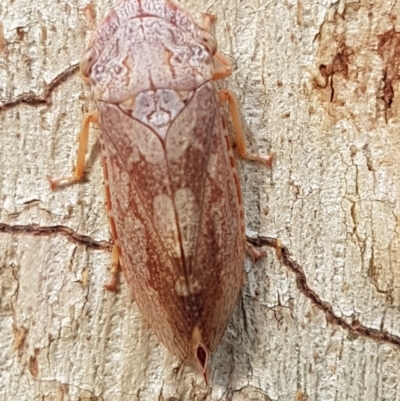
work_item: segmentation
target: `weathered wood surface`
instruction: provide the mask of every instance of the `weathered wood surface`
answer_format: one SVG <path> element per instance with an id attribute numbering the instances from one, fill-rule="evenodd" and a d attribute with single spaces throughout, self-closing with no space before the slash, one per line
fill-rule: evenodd
<path id="1" fill-rule="evenodd" d="M 0 400 L 226 400 L 400 400 L 400 288 L 399 49 L 400 1 L 324 1 L 272 2 L 263 0 L 179 1 L 198 19 L 202 10 L 217 14 L 216 35 L 222 52 L 231 58 L 235 71 L 223 84 L 237 94 L 250 150 L 277 154 L 272 172 L 247 162 L 240 163 L 249 237 L 277 239 L 286 247 L 292 262 L 288 261 L 286 252 L 276 253 L 272 242 L 266 242 L 267 256 L 255 266 L 248 260 L 245 267 L 247 281 L 240 303 L 212 363 L 212 387 L 207 391 L 200 378 L 180 366 L 149 331 L 131 299 L 123 278 L 118 295 L 103 291 L 110 265 L 110 252 L 95 249 L 96 241 L 110 240 L 103 195 L 100 148 L 93 128 L 85 182 L 52 193 L 45 176 L 69 173 L 76 154 L 76 138 L 83 112 L 94 109 L 87 87 L 79 77 L 77 66 L 91 32 L 81 9 L 87 4 L 82 1 L 63 2 L 14 0 L 0 4 L 0 105 L 0 229 L 15 233 L 0 233 Z M 57 228 L 38 237 L 10 226 L 63 226 L 80 235 L 72 241 L 67 229 Z M 97 22 L 112 8 L 113 1 L 96 1 Z"/>

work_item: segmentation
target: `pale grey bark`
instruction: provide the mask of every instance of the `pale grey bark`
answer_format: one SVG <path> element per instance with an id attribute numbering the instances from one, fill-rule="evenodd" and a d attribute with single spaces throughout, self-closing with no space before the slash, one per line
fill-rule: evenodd
<path id="1" fill-rule="evenodd" d="M 278 238 L 299 266 L 288 263 L 268 245 L 266 257 L 255 265 L 246 261 L 246 283 L 240 303 L 212 363 L 212 385 L 208 391 L 200 378 L 181 366 L 149 332 L 122 279 L 118 295 L 103 291 L 110 265 L 110 253 L 74 243 L 59 234 L 37 237 L 27 234 L 0 234 L 0 400 L 173 400 L 226 400 L 400 400 L 400 307 L 400 219 L 399 60 L 399 1 L 303 1 L 225 0 L 202 3 L 190 0 L 179 2 L 198 19 L 200 10 L 217 14 L 216 35 L 222 52 L 231 58 L 235 73 L 222 84 L 237 94 L 250 149 L 264 154 L 276 152 L 276 160 L 272 171 L 248 162 L 240 162 L 246 209 L 248 236 Z M 64 226 L 96 240 L 110 240 L 102 185 L 101 158 L 96 129 L 92 130 L 85 183 L 51 192 L 45 174 L 60 175 L 69 173 L 76 156 L 76 138 L 83 113 L 95 107 L 76 69 L 90 34 L 84 15 L 78 10 L 87 4 L 83 1 L 4 1 L 0 6 L 0 21 L 4 27 L 4 41 L 0 39 L 0 141 L 0 223 L 11 225 Z M 113 4 L 113 0 L 95 2 L 98 23 Z M 36 101 L 49 90 L 46 103 Z"/>

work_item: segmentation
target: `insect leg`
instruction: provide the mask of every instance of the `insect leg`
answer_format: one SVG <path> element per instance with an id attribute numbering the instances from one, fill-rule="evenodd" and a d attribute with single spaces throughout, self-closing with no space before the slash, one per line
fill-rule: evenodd
<path id="1" fill-rule="evenodd" d="M 222 79 L 227 77 L 232 74 L 232 68 L 231 64 L 228 59 L 224 56 L 218 51 L 217 51 L 214 57 L 221 65 L 214 69 L 214 73 L 212 78 L 214 81 Z M 203 22 L 204 28 L 208 31 L 210 31 L 212 21 L 216 18 L 213 14 L 203 13 L 203 18 L 204 18 Z"/>
<path id="2" fill-rule="evenodd" d="M 115 223 L 113 216 L 111 199 L 109 187 L 109 179 L 106 161 L 103 158 L 103 172 L 104 176 L 105 192 L 107 212 L 109 220 L 112 239 L 114 243 L 112 250 L 111 261 L 111 276 L 108 283 L 104 285 L 104 288 L 110 291 L 116 292 L 118 290 L 117 285 L 117 281 L 119 269 L 120 265 L 119 264 L 120 251 L 117 244 L 118 240 Z"/>
<path id="3" fill-rule="evenodd" d="M 79 8 L 79 11 L 83 12 L 85 15 L 85 17 L 90 28 L 93 32 L 96 28 L 96 13 L 94 4 L 91 2 L 84 7 L 83 8 Z"/>
<path id="4" fill-rule="evenodd" d="M 112 250 L 111 263 L 112 261 L 111 270 L 111 277 L 108 283 L 104 285 L 104 288 L 110 291 L 116 292 L 118 289 L 117 285 L 117 281 L 119 269 L 119 254 L 120 256 L 119 248 L 114 243 Z"/>
<path id="5" fill-rule="evenodd" d="M 212 30 L 211 29 L 211 23 L 216 19 L 215 15 L 207 13 L 202 13 L 203 19 L 203 27 L 208 31 Z"/>
<path id="6" fill-rule="evenodd" d="M 50 182 L 51 188 L 53 190 L 57 189 L 58 186 L 72 183 L 80 181 L 83 177 L 85 164 L 85 155 L 86 155 L 90 123 L 98 124 L 98 113 L 96 112 L 85 114 L 83 119 L 81 129 L 77 139 L 79 143 L 77 158 L 73 176 L 63 176 L 56 178 L 47 177 Z M 119 248 L 114 244 L 112 252 L 112 260 L 111 277 L 109 283 L 105 285 L 105 288 L 111 291 L 116 291 L 117 287 L 116 286 L 119 263 Z M 111 229 L 111 235 L 114 242 L 116 238 L 114 221 L 111 215 L 111 202 L 108 187 L 108 180 L 107 171 L 105 167 L 105 163 L 103 163 L 104 169 L 104 174 L 106 183 L 105 190 L 107 208 Z"/>
<path id="7" fill-rule="evenodd" d="M 247 152 L 247 147 L 246 147 L 244 134 L 242 128 L 236 99 L 233 94 L 229 90 L 222 90 L 218 91 L 218 95 L 220 102 L 228 102 L 235 134 L 236 144 L 238 151 L 239 157 L 249 160 L 261 162 L 271 168 L 274 157 L 273 153 L 268 156 L 263 156 L 256 154 L 251 154 Z"/>
<path id="8" fill-rule="evenodd" d="M 216 81 L 227 77 L 231 75 L 232 73 L 232 68 L 230 63 L 228 59 L 219 52 L 217 51 L 214 57 L 221 65 L 215 68 L 212 80 Z"/>
<path id="9" fill-rule="evenodd" d="M 85 164 L 85 156 L 87 149 L 88 138 L 89 132 L 89 126 L 91 122 L 97 124 L 98 122 L 98 113 L 96 112 L 85 114 L 83 119 L 81 129 L 77 139 L 79 143 L 77 158 L 76 164 L 74 170 L 74 174 L 71 176 L 62 176 L 57 178 L 53 178 L 48 175 L 47 178 L 49 180 L 52 190 L 55 190 L 59 185 L 63 185 L 76 182 L 81 180 L 83 176 Z"/>
<path id="10" fill-rule="evenodd" d="M 266 252 L 267 251 L 262 250 L 259 248 L 254 246 L 248 242 L 246 240 L 246 250 L 252 259 L 253 263 L 258 263 L 256 262 L 264 256 L 265 256 Z"/>
<path id="11" fill-rule="evenodd" d="M 90 48 L 94 39 L 96 31 L 96 12 L 94 4 L 91 2 L 84 7 L 79 9 L 79 11 L 83 12 L 85 14 L 85 18 L 88 25 L 91 31 L 90 40 L 89 38 L 88 44 L 86 49 Z M 83 77 L 85 80 L 87 79 Z"/>

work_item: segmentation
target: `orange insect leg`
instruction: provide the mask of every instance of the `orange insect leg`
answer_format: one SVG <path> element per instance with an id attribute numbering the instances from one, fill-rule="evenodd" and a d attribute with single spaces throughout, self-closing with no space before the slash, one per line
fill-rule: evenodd
<path id="1" fill-rule="evenodd" d="M 214 81 L 226 78 L 232 74 L 232 68 L 230 63 L 228 59 L 219 52 L 217 50 L 217 52 L 214 56 L 215 58 L 221 65 L 217 67 L 214 69 L 214 73 L 212 78 Z"/>
<path id="2" fill-rule="evenodd" d="M 103 168 L 105 183 L 105 190 L 106 204 L 110 225 L 111 234 L 114 244 L 112 251 L 111 260 L 111 275 L 110 279 L 108 283 L 104 285 L 105 289 L 116 292 L 118 290 L 117 286 L 119 267 L 120 267 L 119 263 L 120 251 L 118 247 L 115 243 L 117 238 L 116 229 L 114 220 L 112 216 L 112 208 L 110 192 L 109 187 L 109 180 L 108 175 L 107 164 L 105 160 L 103 160 Z"/>
<path id="3" fill-rule="evenodd" d="M 77 139 L 79 143 L 76 165 L 75 164 L 74 172 L 72 176 L 63 176 L 56 178 L 52 178 L 51 176 L 47 176 L 51 186 L 51 189 L 54 190 L 60 185 L 70 184 L 81 180 L 83 176 L 85 164 L 85 157 L 87 149 L 88 140 L 89 132 L 89 126 L 91 122 L 98 124 L 98 113 L 96 112 L 85 114 L 83 119 L 81 129 Z"/>
<path id="4" fill-rule="evenodd" d="M 254 246 L 248 242 L 246 242 L 246 250 L 252 259 L 253 263 L 257 263 L 258 260 L 265 256 L 266 252 L 267 251 L 260 250 L 260 248 Z"/>
<path id="5" fill-rule="evenodd" d="M 205 30 L 210 31 L 211 29 L 211 23 L 216 19 L 215 15 L 207 13 L 202 13 L 203 19 L 203 25 Z"/>
<path id="6" fill-rule="evenodd" d="M 273 153 L 268 156 L 260 156 L 262 155 L 248 153 L 245 141 L 245 137 L 243 132 L 239 114 L 238 107 L 236 99 L 233 94 L 229 90 L 222 90 L 218 91 L 218 95 L 220 102 L 228 102 L 233 124 L 235 137 L 236 141 L 236 145 L 238 150 L 239 157 L 244 159 L 261 162 L 271 168 L 274 157 Z"/>
<path id="7" fill-rule="evenodd" d="M 83 8 L 79 8 L 79 11 L 83 12 L 85 15 L 86 20 L 91 30 L 94 31 L 96 28 L 96 13 L 94 4 L 91 2 L 84 7 Z"/>
<path id="8" fill-rule="evenodd" d="M 273 153 L 267 157 L 256 154 L 248 154 L 245 142 L 245 137 L 243 132 L 239 114 L 237 102 L 235 97 L 229 90 L 220 90 L 218 94 L 220 102 L 228 102 L 233 123 L 239 156 L 244 159 L 258 161 L 266 165 L 271 168 L 274 157 Z M 228 59 L 219 52 L 217 51 L 214 57 L 220 64 L 220 66 L 216 67 L 212 78 L 214 81 L 229 77 L 232 73 L 232 68 Z M 203 13 L 204 20 L 203 25 L 206 30 L 210 30 L 212 21 L 215 20 L 215 15 Z"/>
<path id="9" fill-rule="evenodd" d="M 214 73 L 212 78 L 214 81 L 222 79 L 227 77 L 232 74 L 232 68 L 229 60 L 218 51 L 217 51 L 214 57 L 221 65 L 214 69 Z M 216 17 L 213 14 L 203 13 L 203 19 L 204 17 L 203 24 L 205 29 L 210 31 L 212 21 L 214 21 Z"/>
<path id="10" fill-rule="evenodd" d="M 90 39 L 89 40 L 86 49 L 89 49 L 93 43 L 96 31 L 96 12 L 94 4 L 90 1 L 85 7 L 78 9 L 85 14 L 85 17 L 88 25 L 91 31 Z M 82 64 L 83 60 L 82 59 L 80 66 L 81 74 L 82 78 L 86 81 L 88 81 L 87 76 L 86 78 L 82 72 Z"/>
<path id="11" fill-rule="evenodd" d="M 99 118 L 97 112 L 85 114 L 83 119 L 80 132 L 77 138 L 79 144 L 76 163 L 73 175 L 71 176 L 62 176 L 57 178 L 47 177 L 50 182 L 51 188 L 52 190 L 56 190 L 58 186 L 70 184 L 80 181 L 84 175 L 85 161 L 85 157 L 87 149 L 90 123 L 98 124 Z M 108 284 L 105 285 L 105 288 L 111 291 L 117 291 L 116 281 L 117 283 L 117 275 L 119 267 L 119 248 L 114 244 L 112 252 L 112 259 L 111 278 Z M 115 226 L 110 215 L 110 207 L 111 203 L 109 192 L 106 187 L 106 201 L 110 222 L 112 239 L 116 239 L 115 232 Z M 104 169 L 106 181 L 107 179 L 107 171 Z"/>
<path id="12" fill-rule="evenodd" d="M 113 249 L 112 247 L 111 266 L 111 275 L 110 279 L 108 283 L 104 285 L 104 288 L 110 291 L 116 292 L 118 289 L 117 285 L 119 269 L 119 259 L 120 253 L 118 247 L 114 244 Z"/>

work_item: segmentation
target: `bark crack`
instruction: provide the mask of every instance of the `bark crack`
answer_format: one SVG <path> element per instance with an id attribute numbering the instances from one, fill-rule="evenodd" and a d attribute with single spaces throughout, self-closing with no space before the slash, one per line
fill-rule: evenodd
<path id="1" fill-rule="evenodd" d="M 9 102 L 0 105 L 0 112 L 8 110 L 16 107 L 22 104 L 26 104 L 30 106 L 43 105 L 47 105 L 51 103 L 50 98 L 53 91 L 70 77 L 77 73 L 79 70 L 79 64 L 74 64 L 62 72 L 51 81 L 46 87 L 42 94 L 38 95 L 32 92 L 22 94 Z"/>
<path id="2" fill-rule="evenodd" d="M 305 296 L 319 309 L 324 313 L 329 323 L 338 325 L 343 329 L 355 335 L 365 337 L 373 340 L 391 344 L 400 348 L 400 337 L 383 330 L 379 330 L 367 327 L 361 324 L 358 319 L 354 319 L 351 323 L 347 322 L 344 318 L 340 317 L 335 314 L 331 305 L 321 299 L 319 295 L 308 286 L 307 279 L 305 274 L 301 266 L 297 262 L 292 259 L 288 250 L 278 239 L 260 236 L 256 238 L 247 237 L 247 241 L 253 245 L 258 247 L 265 246 L 275 249 L 278 258 L 289 270 L 295 273 L 297 286 L 301 293 Z"/>
<path id="3" fill-rule="evenodd" d="M 111 252 L 113 245 L 111 242 L 103 240 L 97 241 L 89 236 L 76 233 L 74 230 L 68 227 L 60 225 L 50 226 L 40 226 L 36 224 L 22 225 L 9 225 L 4 223 L 0 223 L 0 233 L 17 234 L 25 234 L 35 236 L 50 236 L 56 234 L 64 236 L 71 242 L 79 245 L 83 245 L 96 250 L 105 250 Z"/>
<path id="4" fill-rule="evenodd" d="M 338 325 L 343 329 L 355 335 L 362 336 L 374 340 L 394 345 L 400 349 L 400 337 L 390 333 L 385 330 L 379 330 L 363 326 L 356 318 L 350 323 L 343 318 L 335 314 L 331 305 L 321 299 L 319 295 L 309 287 L 306 276 L 302 268 L 297 262 L 292 259 L 288 250 L 278 239 L 260 236 L 256 238 L 247 237 L 247 241 L 251 244 L 259 247 L 266 246 L 275 249 L 278 258 L 287 268 L 295 274 L 297 286 L 301 293 L 312 302 L 312 304 L 322 311 L 325 315 L 329 323 Z M 103 250 L 111 252 L 113 244 L 106 240 L 97 241 L 88 236 L 76 233 L 73 229 L 62 225 L 50 226 L 40 226 L 35 224 L 25 225 L 11 225 L 0 222 L 0 233 L 17 234 L 23 234 L 37 236 L 50 236 L 56 234 L 64 236 L 70 241 L 76 244 L 83 245 L 96 250 Z"/>

